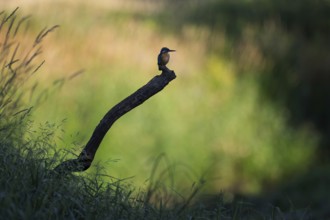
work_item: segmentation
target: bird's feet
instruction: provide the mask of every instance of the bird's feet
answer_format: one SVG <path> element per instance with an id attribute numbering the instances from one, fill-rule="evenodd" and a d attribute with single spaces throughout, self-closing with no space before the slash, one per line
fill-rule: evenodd
<path id="1" fill-rule="evenodd" d="M 158 69 L 164 71 L 167 67 L 164 65 L 158 65 Z"/>

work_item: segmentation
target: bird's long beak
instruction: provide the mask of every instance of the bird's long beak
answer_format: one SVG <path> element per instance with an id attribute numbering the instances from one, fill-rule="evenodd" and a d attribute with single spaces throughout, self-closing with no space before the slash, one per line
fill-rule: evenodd
<path id="1" fill-rule="evenodd" d="M 175 52 L 177 50 L 169 50 L 169 52 Z"/>

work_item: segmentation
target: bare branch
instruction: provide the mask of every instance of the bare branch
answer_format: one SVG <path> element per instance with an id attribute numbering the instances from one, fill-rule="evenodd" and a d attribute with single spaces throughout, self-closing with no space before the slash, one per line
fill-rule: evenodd
<path id="1" fill-rule="evenodd" d="M 140 105 L 154 95 L 162 90 L 171 81 L 176 78 L 175 72 L 170 70 L 166 67 L 164 67 L 161 74 L 154 77 L 148 83 L 126 98 L 120 102 L 108 111 L 100 122 L 95 129 L 91 137 L 77 159 L 73 159 L 65 161 L 57 166 L 54 170 L 58 173 L 80 172 L 86 170 L 90 167 L 92 162 L 99 147 L 104 137 L 114 123 L 116 121 L 122 116 L 136 107 Z"/>

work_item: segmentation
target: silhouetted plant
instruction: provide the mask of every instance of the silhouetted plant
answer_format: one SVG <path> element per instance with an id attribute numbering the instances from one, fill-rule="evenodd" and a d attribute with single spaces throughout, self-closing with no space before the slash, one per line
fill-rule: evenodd
<path id="1" fill-rule="evenodd" d="M 35 91 L 37 84 L 34 85 L 30 90 L 22 89 L 26 83 L 39 69 L 43 65 L 44 61 L 40 61 L 38 57 L 42 51 L 42 47 L 41 42 L 49 33 L 59 26 L 54 26 L 49 29 L 46 28 L 37 35 L 35 41 L 24 44 L 22 44 L 23 39 L 21 39 L 24 34 L 19 33 L 22 31 L 27 31 L 29 15 L 21 18 L 17 14 L 18 7 L 12 13 L 8 14 L 4 11 L 0 12 L 1 17 L 0 26 L 0 74 L 1 78 L 0 83 L 0 115 L 1 119 L 0 124 L 0 132 L 7 138 L 14 134 L 18 135 L 22 135 L 20 126 L 22 126 L 25 118 L 30 113 L 31 107 L 25 107 L 23 104 L 23 97 L 28 94 L 31 96 Z"/>

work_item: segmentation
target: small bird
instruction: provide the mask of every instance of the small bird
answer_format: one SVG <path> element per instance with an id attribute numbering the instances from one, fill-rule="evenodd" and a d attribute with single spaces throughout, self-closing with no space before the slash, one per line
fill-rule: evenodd
<path id="1" fill-rule="evenodd" d="M 172 50 L 166 47 L 163 47 L 160 52 L 158 56 L 158 64 L 159 70 L 162 70 L 163 66 L 164 68 L 168 62 L 169 62 L 170 58 L 169 52 L 175 52 L 175 50 Z"/>

